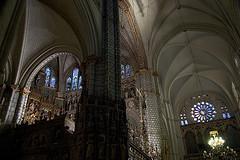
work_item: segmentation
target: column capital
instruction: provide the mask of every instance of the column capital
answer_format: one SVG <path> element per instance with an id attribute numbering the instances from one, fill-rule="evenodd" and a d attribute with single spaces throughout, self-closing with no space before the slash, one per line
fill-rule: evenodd
<path id="1" fill-rule="evenodd" d="M 12 89 L 12 90 L 16 91 L 20 91 L 21 90 L 19 86 L 20 85 L 11 84 L 13 85 L 10 85 Z"/>
<path id="2" fill-rule="evenodd" d="M 30 89 L 26 87 L 25 87 L 21 89 L 20 89 L 22 94 L 27 95 L 31 93 Z"/>

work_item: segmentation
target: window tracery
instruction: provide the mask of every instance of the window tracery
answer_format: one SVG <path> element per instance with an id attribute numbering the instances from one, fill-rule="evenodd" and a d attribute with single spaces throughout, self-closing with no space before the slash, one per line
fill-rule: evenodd
<path id="1" fill-rule="evenodd" d="M 71 84 L 72 78 L 70 77 L 67 78 L 66 86 L 66 90 L 69 91 L 70 90 L 72 85 Z"/>
<path id="2" fill-rule="evenodd" d="M 209 93 L 207 94 L 195 95 L 185 100 L 182 108 L 179 113 L 178 111 L 179 120 L 179 124 L 182 128 L 183 127 L 189 124 L 200 123 L 207 123 L 213 121 L 224 120 L 228 120 L 234 118 L 234 113 L 230 111 L 227 104 L 222 97 L 213 93 Z"/>
<path id="3" fill-rule="evenodd" d="M 180 114 L 180 120 L 181 126 L 183 126 L 188 125 L 188 121 L 185 113 L 184 114 Z"/>
<path id="4" fill-rule="evenodd" d="M 55 88 L 56 80 L 56 78 L 54 77 L 52 77 L 50 83 L 50 87 Z"/>
<path id="5" fill-rule="evenodd" d="M 203 101 L 199 102 L 193 106 L 191 110 L 192 110 L 191 113 L 194 121 L 199 123 L 200 122 L 208 122 L 214 119 L 217 112 L 215 111 L 215 107 L 210 103 L 208 102 Z"/>
<path id="6" fill-rule="evenodd" d="M 222 106 L 221 108 L 222 112 L 222 115 L 223 119 L 227 119 L 231 118 L 231 116 L 229 112 L 227 107 L 226 106 Z"/>
<path id="7" fill-rule="evenodd" d="M 127 64 L 121 64 L 121 77 L 122 79 L 130 77 L 133 75 L 133 70 L 131 65 Z"/>
<path id="8" fill-rule="evenodd" d="M 74 90 L 72 91 L 74 91 L 82 88 L 81 84 L 82 80 L 82 76 L 81 76 L 79 68 L 74 68 L 71 73 L 71 75 L 67 78 L 66 83 L 66 91 Z"/>
<path id="9" fill-rule="evenodd" d="M 50 79 L 51 72 L 50 68 L 46 68 L 45 71 L 45 86 L 48 86 Z"/>
<path id="10" fill-rule="evenodd" d="M 46 67 L 45 70 L 45 86 L 48 87 L 55 88 L 56 86 L 56 79 L 54 75 L 53 76 L 53 71 L 48 67 Z"/>

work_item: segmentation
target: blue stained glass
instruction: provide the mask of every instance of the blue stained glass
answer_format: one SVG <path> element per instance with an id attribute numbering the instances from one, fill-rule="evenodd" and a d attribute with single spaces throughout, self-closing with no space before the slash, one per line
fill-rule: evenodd
<path id="1" fill-rule="evenodd" d="M 122 64 L 121 64 L 121 77 L 122 79 L 127 78 L 131 76 L 133 71 L 131 65 L 127 64 L 126 65 Z"/>
<path id="2" fill-rule="evenodd" d="M 212 105 L 212 104 L 205 102 L 198 103 L 200 102 L 197 103 L 197 104 L 193 106 L 192 110 L 191 114 L 192 112 L 192 116 L 194 120 L 194 121 L 199 122 L 207 122 L 213 119 L 215 116 L 216 111 L 215 110 L 213 106 Z"/>
<path id="3" fill-rule="evenodd" d="M 50 68 L 47 67 L 45 70 L 45 86 L 49 87 L 47 86 L 49 86 L 51 71 Z"/>
<path id="4" fill-rule="evenodd" d="M 126 65 L 126 77 L 130 77 L 131 75 L 131 69 L 130 65 Z"/>
<path id="5" fill-rule="evenodd" d="M 72 90 L 76 90 L 78 87 L 78 79 L 79 69 L 77 68 L 76 67 L 73 71 L 72 77 L 73 76 L 72 86 Z"/>
<path id="6" fill-rule="evenodd" d="M 181 126 L 188 125 L 188 121 L 186 115 L 187 114 L 180 114 L 180 118 Z"/>
<path id="7" fill-rule="evenodd" d="M 226 119 L 227 118 L 225 113 L 222 114 L 224 119 Z"/>
<path id="8" fill-rule="evenodd" d="M 70 76 L 69 78 L 68 76 L 66 85 L 66 89 L 68 92 L 71 88 L 71 84 L 72 80 Z"/>
<path id="9" fill-rule="evenodd" d="M 78 80 L 76 76 L 75 78 L 74 76 L 72 84 L 72 89 L 75 90 L 77 89 L 77 84 Z"/>
<path id="10" fill-rule="evenodd" d="M 231 118 L 230 113 L 226 112 L 228 113 L 222 113 L 223 118 L 226 119 Z"/>
<path id="11" fill-rule="evenodd" d="M 82 78 L 81 73 L 79 68 L 74 68 L 72 71 L 71 75 L 68 77 L 66 84 L 66 89 L 67 91 L 72 90 L 77 90 L 82 88 L 81 82 L 82 84 Z"/>
<path id="12" fill-rule="evenodd" d="M 79 89 L 83 88 L 82 87 L 81 84 L 82 80 L 82 76 L 79 76 L 79 83 L 78 81 Z"/>
<path id="13" fill-rule="evenodd" d="M 230 118 L 231 118 L 230 113 L 227 113 L 227 117 Z"/>
<path id="14" fill-rule="evenodd" d="M 73 71 L 73 77 L 78 77 L 79 71 L 78 67 L 77 69 L 76 67 Z"/>
<path id="15" fill-rule="evenodd" d="M 55 88 L 56 82 L 56 78 L 54 77 L 52 77 L 50 83 L 50 87 Z"/>
<path id="16" fill-rule="evenodd" d="M 181 126 L 184 126 L 184 121 L 181 121 Z"/>

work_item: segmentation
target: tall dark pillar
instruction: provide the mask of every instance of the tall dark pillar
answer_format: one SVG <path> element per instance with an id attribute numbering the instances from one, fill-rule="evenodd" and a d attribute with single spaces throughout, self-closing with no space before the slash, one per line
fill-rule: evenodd
<path id="1" fill-rule="evenodd" d="M 85 73 L 86 80 L 84 82 L 82 97 L 82 104 L 79 108 L 79 113 L 76 127 L 77 141 L 79 148 L 79 154 L 80 160 L 127 160 L 128 154 L 127 139 L 126 110 L 123 102 L 120 96 L 120 56 L 119 50 L 118 5 L 117 0 L 102 0 L 102 49 L 99 57 L 91 58 L 90 62 L 86 64 L 84 70 L 92 73 Z"/>

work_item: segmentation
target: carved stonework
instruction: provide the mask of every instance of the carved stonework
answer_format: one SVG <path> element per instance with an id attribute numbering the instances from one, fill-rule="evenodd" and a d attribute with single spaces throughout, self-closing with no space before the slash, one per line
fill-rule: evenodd
<path id="1" fill-rule="evenodd" d="M 160 151 L 154 146 L 148 143 L 148 135 L 147 131 L 145 109 L 146 109 L 144 99 L 143 93 L 142 92 L 137 90 L 136 87 L 136 82 L 134 78 L 135 77 L 129 77 L 127 78 L 122 79 L 122 93 L 125 100 L 126 107 L 127 111 L 128 127 L 128 133 L 129 143 L 133 146 L 129 148 L 129 155 L 130 159 L 134 157 L 140 160 L 145 159 L 147 159 L 151 157 L 153 159 L 159 158 L 160 154 Z M 135 150 L 137 149 L 138 151 Z"/>

